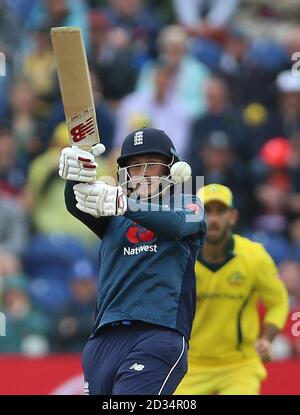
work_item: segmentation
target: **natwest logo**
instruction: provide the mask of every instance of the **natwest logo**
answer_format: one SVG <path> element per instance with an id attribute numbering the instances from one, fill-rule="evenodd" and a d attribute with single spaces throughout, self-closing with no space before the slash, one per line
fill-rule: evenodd
<path id="1" fill-rule="evenodd" d="M 126 234 L 127 240 L 131 243 L 136 245 L 137 244 L 153 242 L 156 237 L 154 233 L 139 225 L 134 222 L 134 225 L 129 227 Z M 123 255 L 137 255 L 143 252 L 157 252 L 157 248 L 158 248 L 157 244 L 145 244 L 134 247 L 130 246 L 124 247 L 123 251 Z"/>
<path id="2" fill-rule="evenodd" d="M 134 248 L 128 247 L 124 247 L 123 254 L 126 255 L 137 255 L 143 252 L 157 252 L 157 248 L 158 248 L 157 244 L 152 244 L 154 245 L 142 245 Z"/>
<path id="3" fill-rule="evenodd" d="M 151 231 L 150 231 L 143 227 L 137 224 L 135 224 L 129 228 L 127 232 L 126 236 L 129 242 L 135 244 L 143 242 L 150 242 L 154 240 L 155 238 L 155 234 Z"/>

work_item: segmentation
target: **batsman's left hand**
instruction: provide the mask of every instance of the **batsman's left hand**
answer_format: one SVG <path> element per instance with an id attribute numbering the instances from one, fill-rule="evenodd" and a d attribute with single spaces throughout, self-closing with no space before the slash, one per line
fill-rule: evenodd
<path id="1" fill-rule="evenodd" d="M 95 158 L 100 155 L 105 151 L 105 147 L 102 143 L 98 143 L 91 148 L 90 152 L 84 151 L 77 146 L 67 147 L 62 150 L 59 163 L 59 176 L 64 179 L 87 183 L 91 183 L 96 181 L 98 164 L 96 163 Z"/>
<path id="2" fill-rule="evenodd" d="M 80 183 L 73 186 L 75 197 L 77 202 L 76 207 L 83 212 L 87 213 L 97 218 L 104 216 L 116 216 L 123 215 L 127 209 L 127 199 L 120 186 L 117 187 L 108 185 L 103 182 L 99 181 L 92 184 L 86 184 Z"/>

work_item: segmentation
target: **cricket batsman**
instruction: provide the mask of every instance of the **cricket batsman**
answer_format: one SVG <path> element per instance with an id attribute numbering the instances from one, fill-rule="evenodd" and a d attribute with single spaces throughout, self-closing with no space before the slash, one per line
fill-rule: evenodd
<path id="1" fill-rule="evenodd" d="M 170 138 L 162 131 L 151 128 L 145 128 L 129 134 L 124 141 L 118 161 L 119 168 L 118 173 L 119 185 L 112 186 L 96 180 L 96 164 L 92 148 L 90 153 L 73 146 L 63 149 L 60 160 L 59 175 L 66 180 L 65 199 L 68 211 L 92 230 L 102 241 L 100 252 L 101 262 L 95 321 L 91 335 L 83 352 L 83 365 L 86 393 L 97 395 L 159 395 L 172 394 L 187 371 L 187 352 L 196 299 L 194 266 L 199 247 L 203 245 L 206 229 L 202 204 L 194 195 L 175 194 L 176 181 L 191 170 L 186 163 L 181 161 Z M 169 191 L 170 198 L 162 197 Z"/>
<path id="2" fill-rule="evenodd" d="M 259 394 L 261 382 L 267 375 L 262 361 L 271 360 L 271 344 L 276 335 L 284 326 L 288 312 L 288 295 L 273 261 L 261 244 L 253 242 L 246 238 L 233 233 L 233 228 L 237 221 L 238 213 L 234 207 L 232 194 L 229 188 L 218 184 L 211 184 L 201 188 L 197 195 L 204 202 L 207 222 L 207 236 L 205 245 L 199 252 L 196 263 L 197 305 L 190 343 L 188 372 L 176 391 L 176 394 L 199 394 L 244 395 Z M 261 331 L 257 309 L 258 298 L 262 300 L 266 308 L 266 312 Z"/>

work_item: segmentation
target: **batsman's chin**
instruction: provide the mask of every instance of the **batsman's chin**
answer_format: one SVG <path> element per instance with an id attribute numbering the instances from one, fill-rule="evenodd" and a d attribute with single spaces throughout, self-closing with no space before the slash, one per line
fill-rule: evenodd
<path id="1" fill-rule="evenodd" d="M 134 189 L 132 189 L 132 195 L 141 200 L 150 198 L 153 193 L 153 191 L 156 191 L 153 188 L 153 184 L 146 182 L 142 182 L 144 183 L 140 183 L 136 184 Z"/>

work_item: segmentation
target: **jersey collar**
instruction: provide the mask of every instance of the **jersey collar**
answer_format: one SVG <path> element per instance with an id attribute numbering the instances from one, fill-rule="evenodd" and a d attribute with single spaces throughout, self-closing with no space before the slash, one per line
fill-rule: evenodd
<path id="1" fill-rule="evenodd" d="M 235 255 L 234 250 L 235 242 L 233 236 L 232 234 L 228 241 L 226 248 L 226 257 L 224 261 L 220 263 L 216 264 L 214 263 L 210 263 L 205 260 L 202 255 L 202 251 L 201 248 L 198 254 L 197 260 L 213 272 L 216 272 L 229 262 Z"/>

